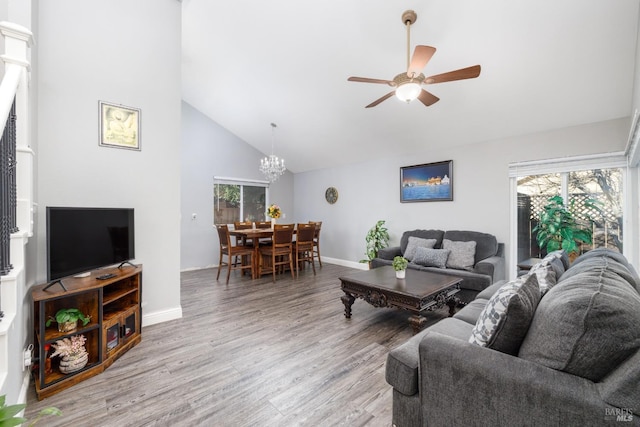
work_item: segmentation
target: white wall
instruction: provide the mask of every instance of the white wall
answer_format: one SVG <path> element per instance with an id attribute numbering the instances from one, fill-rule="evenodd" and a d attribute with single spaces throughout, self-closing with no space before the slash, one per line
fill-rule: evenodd
<path id="1" fill-rule="evenodd" d="M 38 59 L 38 181 L 37 243 L 38 247 L 37 275 L 40 281 L 46 281 L 45 224 L 45 206 L 64 206 L 131 207 L 135 209 L 136 243 L 136 262 L 144 264 L 143 287 L 143 325 L 181 316 L 179 263 L 180 257 L 180 204 L 181 4 L 173 0 L 115 0 L 107 2 L 89 2 L 82 0 L 60 0 L 53 2 L 39 2 Z M 98 100 L 141 108 L 141 152 L 98 146 Z"/>
<path id="2" fill-rule="evenodd" d="M 182 109 L 181 196 L 181 266 L 182 270 L 217 266 L 219 259 L 219 242 L 216 230 L 213 224 L 213 176 L 258 180 L 266 179 L 258 169 L 261 159 L 265 155 L 206 117 L 192 106 L 183 102 Z M 293 175 L 287 171 L 268 190 L 269 201 L 280 205 L 287 217 L 282 221 L 286 222 L 294 217 L 293 188 Z M 270 125 L 265 123 L 265 133 L 271 134 Z M 196 213 L 196 220 L 192 219 L 192 213 Z"/>
<path id="3" fill-rule="evenodd" d="M 294 185 L 295 212 L 298 220 L 314 219 L 323 220 L 321 256 L 344 261 L 357 261 L 365 257 L 364 235 L 377 220 L 384 219 L 390 232 L 392 245 L 398 244 L 403 231 L 418 228 L 473 230 L 494 234 L 506 246 L 509 240 L 509 189 L 508 164 L 513 162 L 624 150 L 629 128 L 629 119 L 622 119 L 485 143 L 431 151 L 426 144 L 424 151 L 408 156 L 393 158 L 341 167 L 296 174 Z M 454 201 L 447 202 L 400 203 L 399 167 L 453 159 Z M 335 186 L 339 192 L 339 201 L 331 206 L 324 199 L 325 188 Z"/>

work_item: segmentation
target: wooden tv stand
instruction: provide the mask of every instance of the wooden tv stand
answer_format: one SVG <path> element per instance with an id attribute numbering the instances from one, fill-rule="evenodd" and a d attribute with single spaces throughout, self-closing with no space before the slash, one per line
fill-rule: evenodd
<path id="1" fill-rule="evenodd" d="M 127 265 L 120 268 L 114 267 L 95 270 L 88 277 L 71 277 L 63 279 L 65 291 L 59 284 L 46 288 L 48 284 L 34 286 L 31 293 L 34 306 L 34 344 L 36 355 L 39 359 L 37 370 L 34 370 L 35 390 L 39 400 L 61 391 L 102 372 L 123 354 L 141 341 L 141 303 L 142 265 L 134 266 Z M 45 345 L 51 345 L 57 341 L 75 335 L 84 335 L 86 339 L 85 347 L 89 355 L 89 360 L 86 366 L 77 372 L 62 374 L 59 369 L 60 356 L 52 358 L 49 373 L 45 368 Z M 64 308 L 77 308 L 90 317 L 89 323 L 84 327 L 80 321 L 76 330 L 68 332 L 59 332 L 55 322 L 46 328 L 47 319 L 54 317 L 57 311 Z M 111 278 L 100 280 L 96 278 L 108 273 L 115 274 Z M 49 351 L 49 356 L 55 350 L 51 347 Z"/>

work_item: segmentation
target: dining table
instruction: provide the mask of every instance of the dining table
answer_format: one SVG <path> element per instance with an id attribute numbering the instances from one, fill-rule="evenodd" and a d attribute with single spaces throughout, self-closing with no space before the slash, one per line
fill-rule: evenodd
<path id="1" fill-rule="evenodd" d="M 259 249 L 260 245 L 259 243 L 260 239 L 272 238 L 274 230 L 273 228 L 253 228 L 249 229 L 229 230 L 229 235 L 243 238 L 243 241 L 251 240 L 254 252 L 252 258 L 253 267 L 252 270 L 252 279 L 256 279 L 260 277 L 262 273 L 258 270 L 260 265 L 259 260 L 260 253 Z M 297 230 L 294 228 L 294 235 Z"/>

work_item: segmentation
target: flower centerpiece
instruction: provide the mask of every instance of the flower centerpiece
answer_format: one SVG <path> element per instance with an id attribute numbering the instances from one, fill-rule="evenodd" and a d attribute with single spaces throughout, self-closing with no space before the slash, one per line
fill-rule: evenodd
<path id="1" fill-rule="evenodd" d="M 60 371 L 64 374 L 74 372 L 83 368 L 88 363 L 88 354 L 85 347 L 86 338 L 82 335 L 76 335 L 56 341 L 52 346 L 55 350 L 50 357 L 60 356 L 61 360 L 59 365 Z"/>
<path id="2" fill-rule="evenodd" d="M 278 205 L 274 204 L 272 204 L 268 207 L 267 212 L 267 216 L 271 217 L 272 229 L 276 219 L 281 217 L 282 213 L 281 209 Z"/>

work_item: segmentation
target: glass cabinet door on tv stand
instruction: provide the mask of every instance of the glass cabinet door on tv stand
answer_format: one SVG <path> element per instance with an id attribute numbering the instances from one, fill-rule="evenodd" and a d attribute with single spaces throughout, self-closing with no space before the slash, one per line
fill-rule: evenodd
<path id="1" fill-rule="evenodd" d="M 38 399 L 42 399 L 65 389 L 83 380 L 98 374 L 112 364 L 116 359 L 141 341 L 141 301 L 142 265 L 117 268 L 107 268 L 94 271 L 87 277 L 74 277 L 63 279 L 66 290 L 57 285 L 44 289 L 46 284 L 32 287 L 32 296 L 34 307 L 34 344 L 36 356 L 41 359 L 34 371 L 34 381 Z M 50 358 L 55 350 L 53 345 L 66 338 L 71 338 L 80 335 L 84 336 L 88 360 L 86 365 L 75 371 L 65 373 L 66 369 L 61 369 L 62 359 L 58 356 Z M 47 320 L 55 316 L 58 310 L 65 308 L 77 308 L 90 319 L 86 326 L 79 322 L 76 330 L 65 332 L 59 332 L 56 323 L 46 326 Z M 96 277 L 110 272 L 115 276 L 105 280 L 98 280 Z"/>

